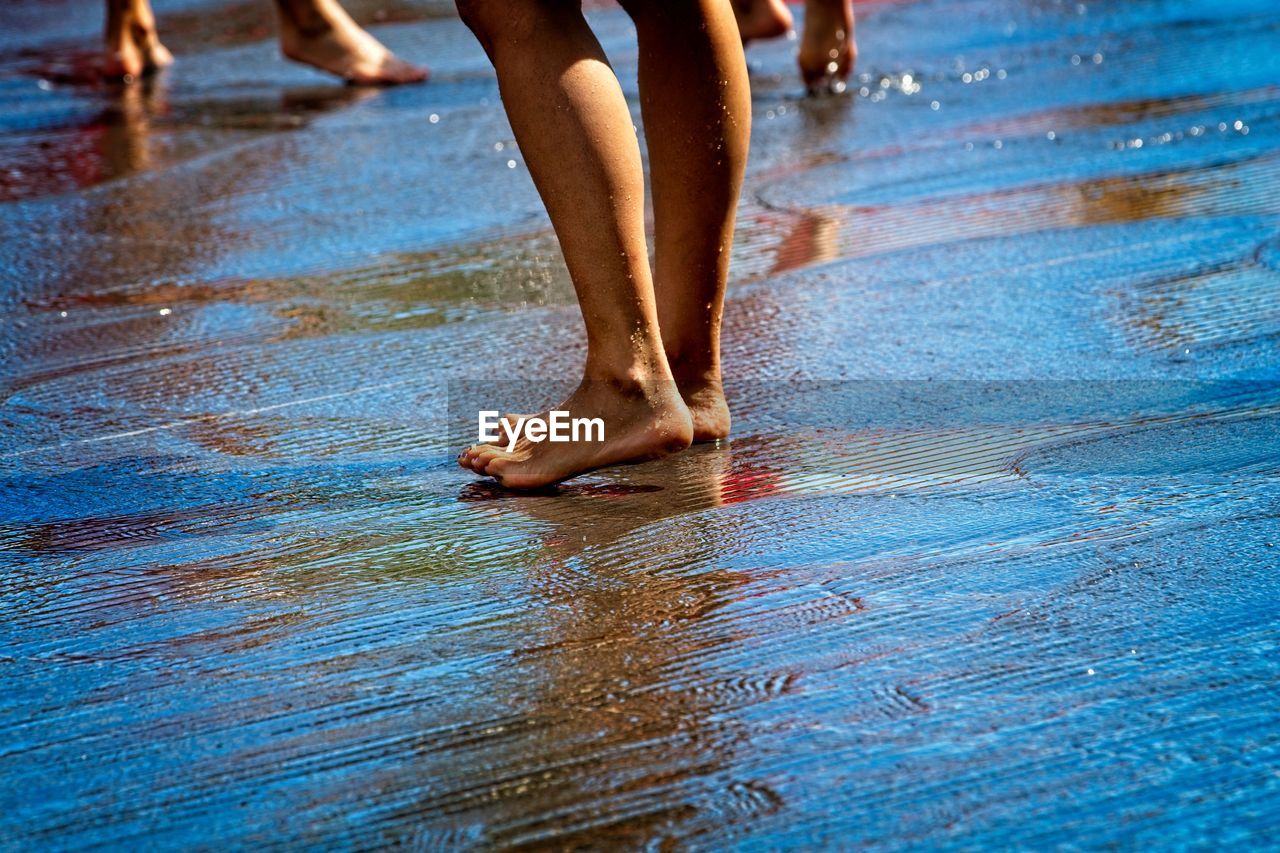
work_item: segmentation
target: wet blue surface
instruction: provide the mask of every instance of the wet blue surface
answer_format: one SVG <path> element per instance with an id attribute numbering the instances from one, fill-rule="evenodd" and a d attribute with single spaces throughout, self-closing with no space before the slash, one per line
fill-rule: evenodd
<path id="1" fill-rule="evenodd" d="M 435 72 L 428 86 L 376 92 L 348 89 L 278 59 L 258 6 L 157 5 L 178 65 L 144 87 L 106 87 L 82 73 L 98 24 L 94 2 L 70 0 L 0 9 L 0 530 L 0 845 L 17 848 L 216 845 L 789 848 L 1268 846 L 1278 818 L 1277 585 L 1280 454 L 1280 14 L 1270 2 L 930 0 L 859 7 L 860 73 L 848 98 L 802 98 L 787 40 L 752 46 L 754 131 L 725 329 L 733 442 L 576 479 L 555 495 L 513 496 L 475 480 L 453 463 L 467 404 L 541 405 L 579 369 L 584 344 L 566 273 L 478 46 L 440 4 L 396 5 L 378 37 Z M 635 46 L 625 15 L 605 8 L 591 16 L 635 106 Z"/>

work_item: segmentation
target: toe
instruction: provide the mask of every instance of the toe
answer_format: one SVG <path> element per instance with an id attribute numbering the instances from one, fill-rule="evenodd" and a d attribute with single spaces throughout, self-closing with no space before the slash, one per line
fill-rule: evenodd
<path id="1" fill-rule="evenodd" d="M 474 471 L 483 475 L 483 470 L 477 466 L 477 461 L 482 451 L 488 445 L 472 445 L 462 451 L 458 458 L 460 466 Z"/>
<path id="2" fill-rule="evenodd" d="M 149 63 L 152 68 L 157 69 L 162 69 L 168 67 L 173 64 L 174 60 L 173 54 L 162 44 L 157 42 L 151 47 Z"/>
<path id="3" fill-rule="evenodd" d="M 491 477 L 500 483 L 504 484 L 504 473 L 507 473 L 511 464 L 511 460 L 502 457 L 498 457 L 490 460 L 487 464 L 485 470 L 485 474 Z"/>
<path id="4" fill-rule="evenodd" d="M 486 467 L 486 475 L 492 478 L 503 487 L 511 489 L 534 489 L 547 484 L 530 478 L 525 470 L 525 466 L 518 460 L 505 456 L 500 456 L 492 459 Z"/>
<path id="5" fill-rule="evenodd" d="M 423 66 L 420 66 L 405 62 L 401 62 L 402 67 L 398 74 L 399 82 L 404 83 L 414 83 L 426 81 L 429 76 L 429 69 Z"/>
<path id="6" fill-rule="evenodd" d="M 800 67 L 802 77 L 806 90 L 810 94 L 817 94 L 823 92 L 827 87 L 827 76 L 824 68 L 815 69 L 809 66 L 802 64 Z"/>
<path id="7" fill-rule="evenodd" d="M 472 469 L 480 474 L 491 476 L 490 467 L 496 460 L 509 459 L 510 455 L 504 449 L 489 445 L 483 445 L 478 448 L 477 452 L 472 458 Z"/>
<path id="8" fill-rule="evenodd" d="M 367 84 L 388 85 L 400 85 L 425 81 L 429 75 L 428 69 L 404 61 L 393 55 L 388 55 L 376 72 L 365 79 L 355 81 Z"/>

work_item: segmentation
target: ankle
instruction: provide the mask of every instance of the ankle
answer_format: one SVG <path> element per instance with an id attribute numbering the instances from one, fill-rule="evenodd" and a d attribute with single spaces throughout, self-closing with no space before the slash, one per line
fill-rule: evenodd
<path id="1" fill-rule="evenodd" d="M 310 39 L 322 37 L 334 29 L 333 21 L 319 3 L 301 2 L 294 0 L 281 0 L 276 4 L 286 34 L 293 34 Z"/>
<path id="2" fill-rule="evenodd" d="M 691 353 L 685 353 L 678 351 L 667 351 L 667 359 L 672 376 L 680 387 L 716 384 L 721 383 L 721 368 L 719 360 L 705 349 Z"/>
<path id="3" fill-rule="evenodd" d="M 619 388 L 640 387 L 663 381 L 670 382 L 672 375 L 660 340 L 656 333 L 652 336 L 633 335 L 629 344 L 622 347 L 612 347 L 601 345 L 589 339 L 584 378 L 589 381 L 611 384 Z"/>
<path id="4" fill-rule="evenodd" d="M 582 384 L 589 393 L 638 402 L 643 401 L 650 405 L 659 405 L 680 400 L 679 386 L 664 363 L 656 365 L 642 362 L 624 365 L 616 364 L 593 364 L 589 358 Z"/>
<path id="5" fill-rule="evenodd" d="M 675 390 L 675 384 L 670 375 L 639 368 L 622 370 L 592 369 L 585 370 L 582 384 L 590 390 L 604 393 L 610 396 L 636 400 L 651 399 Z"/>

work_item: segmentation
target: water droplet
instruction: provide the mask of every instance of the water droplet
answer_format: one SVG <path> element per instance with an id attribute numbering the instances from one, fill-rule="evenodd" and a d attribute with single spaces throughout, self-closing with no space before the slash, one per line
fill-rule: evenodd
<path id="1" fill-rule="evenodd" d="M 505 147 L 503 142 L 496 142 L 494 145 L 494 151 L 502 151 Z"/>
<path id="2" fill-rule="evenodd" d="M 1056 133 L 1051 130 L 1046 133 L 1046 138 L 1051 141 L 1056 140 Z"/>
<path id="3" fill-rule="evenodd" d="M 158 312 L 160 316 L 167 316 L 171 313 L 171 309 L 166 307 L 167 308 L 161 308 Z"/>
<path id="4" fill-rule="evenodd" d="M 517 164 L 515 160 L 507 160 L 507 167 L 510 169 L 515 169 Z"/>
<path id="5" fill-rule="evenodd" d="M 1095 670 L 1093 668 L 1089 668 L 1086 670 L 1086 674 L 1091 676 L 1095 674 Z"/>
<path id="6" fill-rule="evenodd" d="M 437 114 L 433 113 L 429 115 L 429 122 L 433 124 L 438 123 L 441 117 Z"/>
<path id="7" fill-rule="evenodd" d="M 939 101 L 935 100 L 930 102 L 930 109 L 936 111 L 940 109 L 940 105 Z"/>
<path id="8" fill-rule="evenodd" d="M 1077 54 L 1073 54 L 1070 59 L 1072 66 L 1077 66 L 1081 64 L 1082 58 Z"/>

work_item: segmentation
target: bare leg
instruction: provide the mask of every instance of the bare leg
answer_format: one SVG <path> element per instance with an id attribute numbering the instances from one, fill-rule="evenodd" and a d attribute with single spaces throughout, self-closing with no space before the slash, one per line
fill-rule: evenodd
<path id="1" fill-rule="evenodd" d="M 622 0 L 637 25 L 640 50 L 639 78 L 642 110 L 649 153 L 655 220 L 655 283 L 660 330 L 668 362 L 693 421 L 695 442 L 725 438 L 730 432 L 730 413 L 723 394 L 720 354 L 721 322 L 738 198 L 748 150 L 751 110 L 746 68 L 731 12 L 724 0 L 702 0 L 670 4 L 656 0 Z M 512 425 L 523 415 L 506 415 Z"/>
<path id="2" fill-rule="evenodd" d="M 793 26 L 793 19 L 783 0 L 733 0 L 733 7 L 741 39 L 744 45 L 752 40 L 775 38 L 786 34 Z"/>
<path id="3" fill-rule="evenodd" d="M 391 85 L 423 81 L 428 75 L 427 70 L 399 59 L 371 35 L 356 24 L 336 0 L 276 0 L 279 14 L 281 51 L 286 57 L 341 77 L 353 83 L 368 85 Z"/>
<path id="4" fill-rule="evenodd" d="M 588 351 L 582 384 L 560 408 L 577 417 L 601 417 L 605 424 L 605 441 L 559 444 L 522 442 L 512 452 L 487 444 L 470 449 L 459 462 L 512 488 L 531 488 L 551 484 L 599 466 L 656 457 L 688 446 L 693 435 L 689 414 L 675 387 L 662 346 L 644 235 L 642 165 L 630 113 L 620 86 L 575 2 L 463 0 L 458 7 L 493 62 L 510 124 L 557 233 L 577 294 L 586 327 Z"/>
<path id="5" fill-rule="evenodd" d="M 851 0 L 806 0 L 805 9 L 804 31 L 797 57 L 802 77 L 809 91 L 842 91 L 856 63 L 857 49 L 854 32 L 855 23 Z"/>
<path id="6" fill-rule="evenodd" d="M 716 440 L 729 435 L 730 415 L 723 395 L 720 354 L 721 323 L 739 192 L 745 169 L 750 134 L 751 108 L 746 66 L 730 5 L 726 0 L 690 0 L 678 4 L 652 0 L 623 0 L 638 30 L 640 95 L 650 163 L 655 225 L 655 279 L 660 327 L 668 361 L 694 421 L 694 441 Z"/>
<path id="7" fill-rule="evenodd" d="M 170 65 L 173 60 L 172 54 L 160 43 L 156 30 L 155 17 L 148 0 L 106 0 L 105 52 L 102 69 L 104 76 L 115 78 L 134 78 Z"/>

